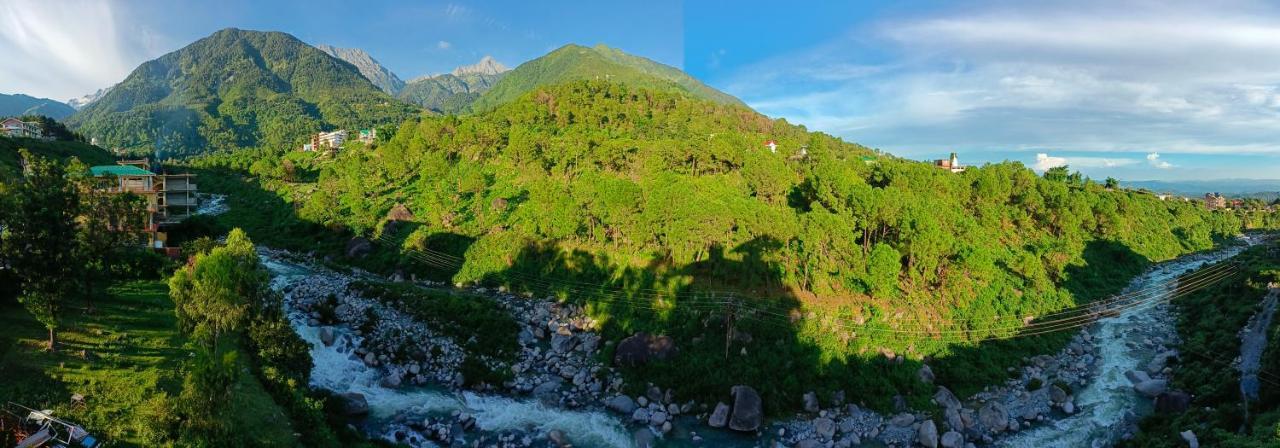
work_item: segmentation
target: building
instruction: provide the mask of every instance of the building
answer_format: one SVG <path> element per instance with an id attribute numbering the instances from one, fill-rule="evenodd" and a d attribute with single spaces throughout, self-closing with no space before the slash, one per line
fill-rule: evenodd
<path id="1" fill-rule="evenodd" d="M 765 142 L 764 146 L 765 146 L 770 149 L 771 153 L 776 153 L 776 149 L 778 145 L 777 145 L 775 141 L 771 140 Z"/>
<path id="2" fill-rule="evenodd" d="M 17 118 L 8 118 L 0 122 L 0 134 L 8 136 L 12 138 L 40 138 L 44 135 L 40 124 L 36 122 L 25 122 Z"/>
<path id="3" fill-rule="evenodd" d="M 341 147 L 347 139 L 348 135 L 347 130 L 337 130 L 330 132 L 323 132 L 312 135 L 310 142 L 308 144 L 304 144 L 302 150 L 305 152 L 318 151 L 322 149 L 336 149 Z"/>
<path id="4" fill-rule="evenodd" d="M 358 140 L 363 143 L 367 145 L 377 140 L 377 129 L 360 129 Z"/>
<path id="5" fill-rule="evenodd" d="M 132 193 L 141 197 L 146 201 L 149 214 L 147 228 L 149 238 L 148 245 L 158 249 L 166 247 L 167 236 L 161 230 L 168 225 L 180 222 L 193 214 L 198 206 L 197 189 L 193 174 L 159 174 L 152 171 L 149 160 L 123 160 L 114 165 L 94 166 L 90 168 L 91 174 L 96 178 L 99 190 L 111 193 Z"/>
<path id="6" fill-rule="evenodd" d="M 1219 193 L 1205 193 L 1205 207 L 1211 210 L 1226 208 L 1227 204 L 1226 198 Z"/>
<path id="7" fill-rule="evenodd" d="M 934 161 L 934 165 L 939 168 L 948 170 L 953 173 L 963 172 L 965 169 L 959 162 L 957 153 L 953 152 L 950 155 L 949 159 L 938 159 Z"/>

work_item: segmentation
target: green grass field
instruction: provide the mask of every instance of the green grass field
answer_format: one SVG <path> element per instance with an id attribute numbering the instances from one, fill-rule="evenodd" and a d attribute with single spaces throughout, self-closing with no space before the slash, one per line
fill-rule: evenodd
<path id="1" fill-rule="evenodd" d="M 94 315 L 85 315 L 77 302 L 67 309 L 64 328 L 58 336 L 60 345 L 56 354 L 44 350 L 46 330 L 18 305 L 0 304 L 0 391 L 0 402 L 12 401 L 34 408 L 53 409 L 57 416 L 85 426 L 91 433 L 115 446 L 145 446 L 143 435 L 151 418 L 149 401 L 161 396 L 176 397 L 181 390 L 184 362 L 192 353 L 176 325 L 172 302 L 167 296 L 167 285 L 159 280 L 116 285 L 108 289 L 108 295 L 99 299 Z M 283 411 L 273 401 L 246 365 L 238 383 L 235 398 L 228 406 L 237 410 L 235 427 L 252 436 L 255 446 L 299 446 L 295 433 Z M 75 392 L 87 396 L 87 406 L 72 409 L 70 398 Z M 6 446 L 6 441 L 0 438 L 0 446 Z"/>

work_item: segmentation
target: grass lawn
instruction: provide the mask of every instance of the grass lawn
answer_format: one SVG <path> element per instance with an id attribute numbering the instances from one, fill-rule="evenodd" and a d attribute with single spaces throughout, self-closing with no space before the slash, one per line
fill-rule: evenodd
<path id="1" fill-rule="evenodd" d="M 34 408 L 54 409 L 56 415 L 84 426 L 93 434 L 118 446 L 142 446 L 139 430 L 148 422 L 145 403 L 163 393 L 176 398 L 182 387 L 182 370 L 191 353 L 185 337 L 178 331 L 172 303 L 167 296 L 167 285 L 161 281 L 145 281 L 116 285 L 108 289 L 108 295 L 95 304 L 97 312 L 84 316 L 78 302 L 67 308 L 63 328 L 58 335 L 60 346 L 56 354 L 44 351 L 46 330 L 18 305 L 0 305 L 0 402 L 11 401 Z M 234 401 L 227 405 L 238 410 L 236 427 L 245 428 L 244 434 L 254 434 L 256 446 L 299 446 L 298 441 L 283 412 L 272 400 L 246 365 L 240 379 Z M 88 406 L 71 409 L 70 396 L 76 393 L 86 395 Z"/>

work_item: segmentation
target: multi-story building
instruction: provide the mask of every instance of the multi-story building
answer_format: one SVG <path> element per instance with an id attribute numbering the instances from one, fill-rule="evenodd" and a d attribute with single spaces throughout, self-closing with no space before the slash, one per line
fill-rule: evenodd
<path id="1" fill-rule="evenodd" d="M 1226 208 L 1227 204 L 1226 198 L 1219 193 L 1205 193 L 1205 207 L 1211 210 Z"/>
<path id="2" fill-rule="evenodd" d="M 938 159 L 934 161 L 934 165 L 939 168 L 948 170 L 953 173 L 963 172 L 965 168 L 959 164 L 957 153 L 952 152 L 950 155 L 949 159 Z"/>
<path id="3" fill-rule="evenodd" d="M 363 143 L 367 145 L 373 142 L 377 139 L 377 130 L 373 128 L 369 129 L 360 129 L 359 134 L 358 140 Z"/>
<path id="4" fill-rule="evenodd" d="M 0 134 L 15 138 L 40 138 L 43 134 L 40 124 L 36 122 L 25 122 L 17 118 L 8 118 L 0 122 Z"/>
<path id="5" fill-rule="evenodd" d="M 305 152 L 318 151 L 324 149 L 336 149 L 341 147 L 347 139 L 349 133 L 345 130 L 338 130 L 330 132 L 324 132 L 313 134 L 309 143 L 304 144 L 302 150 Z"/>
<path id="6" fill-rule="evenodd" d="M 160 174 L 153 172 L 149 160 L 123 160 L 114 165 L 94 166 L 90 168 L 91 174 L 98 179 L 98 188 L 109 193 L 132 193 L 141 197 L 146 201 L 149 214 L 147 228 L 149 239 L 148 245 L 157 248 L 166 248 L 167 235 L 162 231 L 165 226 L 180 222 L 193 214 L 198 207 L 197 190 L 193 174 Z"/>

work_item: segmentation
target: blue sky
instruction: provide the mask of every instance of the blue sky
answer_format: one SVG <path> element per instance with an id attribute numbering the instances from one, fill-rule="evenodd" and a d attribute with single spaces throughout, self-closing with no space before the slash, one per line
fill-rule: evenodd
<path id="1" fill-rule="evenodd" d="M 567 43 L 604 43 L 684 69 L 709 84 L 741 98 L 761 112 L 910 158 L 932 159 L 956 150 L 968 164 L 1014 159 L 1039 170 L 1064 163 L 1095 178 L 1160 179 L 1280 178 L 1280 5 L 1265 2 L 1045 1 L 1033 2 L 993 1 L 797 2 L 658 0 L 639 2 L 557 1 L 230 1 L 212 2 L 178 1 L 5 0 L 0 9 L 0 91 L 66 100 L 118 82 L 139 64 L 225 27 L 286 31 L 310 43 L 362 48 L 404 79 L 447 71 L 489 54 L 511 67 Z"/>

